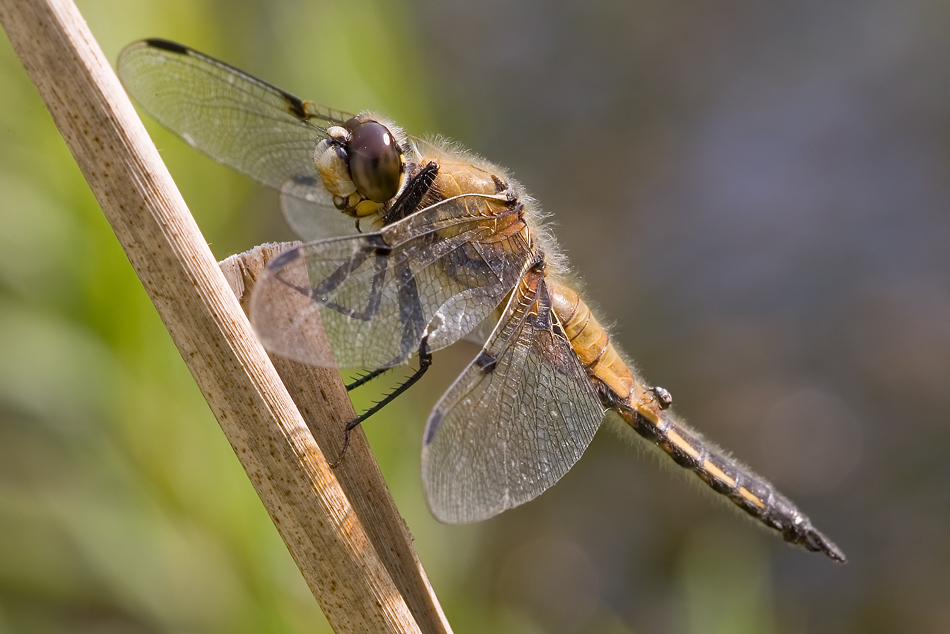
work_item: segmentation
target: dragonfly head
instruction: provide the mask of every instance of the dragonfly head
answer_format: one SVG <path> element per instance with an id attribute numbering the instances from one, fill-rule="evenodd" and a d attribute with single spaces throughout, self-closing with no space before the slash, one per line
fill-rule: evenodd
<path id="1" fill-rule="evenodd" d="M 313 158 L 327 189 L 334 197 L 334 204 L 343 212 L 358 218 L 378 213 L 387 202 L 394 198 L 402 186 L 405 174 L 405 157 L 402 149 L 388 127 L 369 114 L 361 114 L 346 121 L 343 126 L 332 126 L 327 129 L 328 138 L 318 144 Z"/>

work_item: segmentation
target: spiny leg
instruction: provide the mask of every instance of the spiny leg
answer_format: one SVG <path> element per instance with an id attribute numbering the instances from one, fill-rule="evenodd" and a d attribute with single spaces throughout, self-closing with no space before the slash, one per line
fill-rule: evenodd
<path id="1" fill-rule="evenodd" d="M 385 373 L 393 369 L 391 366 L 374 370 L 363 375 L 351 382 L 345 385 L 347 392 L 351 391 L 366 384 Z"/>
<path id="2" fill-rule="evenodd" d="M 369 382 L 402 363 L 416 348 L 416 342 L 423 334 L 425 326 L 420 308 L 420 303 L 417 287 L 411 270 L 403 257 L 396 256 L 395 270 L 398 277 L 404 281 L 399 293 L 399 299 L 401 319 L 403 324 L 402 345 L 400 354 L 379 368 L 363 375 L 346 385 L 347 391 L 351 391 Z"/>
<path id="3" fill-rule="evenodd" d="M 346 425 L 344 443 L 340 456 L 330 467 L 335 467 L 342 461 L 349 443 L 352 430 L 372 415 L 380 410 L 419 380 L 431 364 L 431 352 L 428 347 L 428 335 L 424 333 L 425 325 L 423 319 L 417 286 L 414 277 L 406 259 L 400 254 L 396 258 L 394 267 L 397 275 L 403 282 L 399 291 L 399 303 L 403 330 L 402 337 L 402 350 L 400 355 L 382 368 L 371 372 L 354 383 L 354 387 L 371 380 L 410 355 L 415 346 L 414 342 L 419 340 L 419 369 L 392 392 L 368 410 Z"/>
<path id="4" fill-rule="evenodd" d="M 377 403 L 347 424 L 344 431 L 344 443 L 340 454 L 336 461 L 330 463 L 331 468 L 336 468 L 343 460 L 349 444 L 352 431 L 364 421 L 390 403 L 420 379 L 431 366 L 432 356 L 427 343 L 427 335 L 421 339 L 419 350 L 419 367 L 414 373 L 394 390 Z M 377 369 L 376 373 L 382 372 Z"/>
<path id="5" fill-rule="evenodd" d="M 407 184 L 403 191 L 387 212 L 383 222 L 385 226 L 402 219 L 415 212 L 430 189 L 438 173 L 439 165 L 433 161 L 422 168 Z"/>

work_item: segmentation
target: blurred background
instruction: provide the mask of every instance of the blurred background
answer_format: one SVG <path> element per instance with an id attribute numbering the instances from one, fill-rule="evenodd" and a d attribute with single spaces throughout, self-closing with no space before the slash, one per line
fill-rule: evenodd
<path id="1" fill-rule="evenodd" d="M 440 1 L 82 0 L 80 8 L 110 60 L 130 41 L 154 35 L 187 43 L 298 94 L 342 109 L 382 111 L 416 135 L 439 131 L 511 170 L 553 216 L 562 245 L 619 342 L 651 382 L 671 390 L 679 415 L 771 480 L 850 556 L 847 566 L 789 547 L 642 450 L 605 428 L 573 472 L 537 501 L 481 524 L 452 528 L 433 521 L 422 497 L 418 462 L 422 430 L 430 407 L 476 350 L 463 346 L 435 357 L 441 369 L 364 426 L 455 632 L 653 633 L 948 632 L 950 623 L 950 243 L 950 4 L 938 0 L 643 2 Z M 0 632 L 321 632 L 329 629 L 143 291 L 6 38 L 0 42 Z M 217 257 L 288 237 L 274 194 L 207 160 L 146 121 Z M 387 388 L 380 383 L 355 395 L 360 408 Z"/>

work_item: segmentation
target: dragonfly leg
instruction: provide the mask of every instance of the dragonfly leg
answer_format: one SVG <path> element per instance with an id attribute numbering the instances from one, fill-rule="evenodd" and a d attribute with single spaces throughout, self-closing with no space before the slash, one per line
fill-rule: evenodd
<path id="1" fill-rule="evenodd" d="M 420 170 L 407 184 L 403 191 L 384 216 L 384 225 L 388 225 L 404 218 L 416 211 L 433 184 L 438 173 L 439 165 L 435 161 L 431 161 Z"/>
<path id="2" fill-rule="evenodd" d="M 392 369 L 392 367 L 382 367 L 384 368 L 376 369 L 361 376 L 345 386 L 347 391 L 351 391 L 366 384 L 376 378 Z"/>
<path id="3" fill-rule="evenodd" d="M 393 391 L 367 410 L 348 423 L 344 431 L 344 442 L 340 455 L 334 462 L 330 463 L 331 468 L 337 468 L 344 458 L 350 441 L 351 432 L 364 421 L 390 403 L 420 379 L 431 366 L 432 356 L 427 343 L 427 335 L 420 341 L 419 352 L 419 368 Z M 377 376 L 386 369 L 375 371 L 369 374 Z"/>

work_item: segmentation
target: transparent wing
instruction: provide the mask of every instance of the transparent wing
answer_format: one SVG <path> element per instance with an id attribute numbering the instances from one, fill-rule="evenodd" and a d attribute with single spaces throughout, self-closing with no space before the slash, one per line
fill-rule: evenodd
<path id="1" fill-rule="evenodd" d="M 421 339 L 426 336 L 430 351 L 450 345 L 470 332 L 495 309 L 523 275 L 531 255 L 522 231 L 499 234 L 497 229 L 519 221 L 516 208 L 503 205 L 488 207 L 471 203 L 485 196 L 465 195 L 427 208 L 374 233 L 314 242 L 289 250 L 271 261 L 253 290 L 250 315 L 256 331 L 267 349 L 295 360 L 321 366 L 380 368 L 403 364 L 418 350 Z M 307 343 L 321 327 L 331 343 L 333 359 Z"/>
<path id="2" fill-rule="evenodd" d="M 285 182 L 280 191 L 280 207 L 287 224 L 296 235 L 305 240 L 315 240 L 338 236 L 357 234 L 355 219 L 332 206 L 329 194 L 322 184 L 320 179 L 307 175 L 297 175 Z"/>
<path id="3" fill-rule="evenodd" d="M 440 400 L 429 419 L 423 439 L 422 468 L 426 498 L 434 517 L 451 524 L 481 521 L 537 497 L 563 476 L 583 454 L 603 419 L 603 410 L 591 383 L 551 310 L 542 273 L 530 270 L 513 295 L 502 319 L 482 351 Z"/>
<path id="4" fill-rule="evenodd" d="M 122 50 L 117 63 L 118 73 L 127 91 L 145 111 L 193 147 L 211 158 L 285 194 L 292 192 L 299 197 L 297 212 L 304 205 L 311 205 L 319 223 L 321 214 L 334 219 L 343 214 L 333 207 L 330 194 L 320 186 L 299 190 L 299 182 L 320 183 L 312 155 L 318 143 L 326 137 L 325 129 L 331 125 L 342 125 L 351 115 L 303 100 L 227 64 L 181 45 L 163 40 L 151 39 L 134 43 Z"/>

